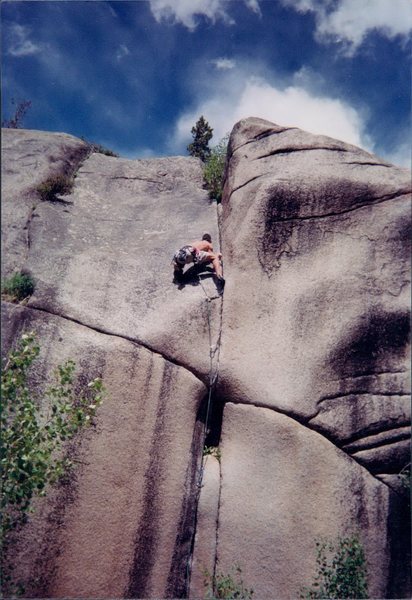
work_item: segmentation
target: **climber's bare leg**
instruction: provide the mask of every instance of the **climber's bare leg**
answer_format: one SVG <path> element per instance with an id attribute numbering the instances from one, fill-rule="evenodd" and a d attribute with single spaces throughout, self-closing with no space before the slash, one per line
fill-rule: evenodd
<path id="1" fill-rule="evenodd" d="M 219 255 L 213 255 L 212 263 L 216 274 L 219 278 L 222 278 L 223 277 L 222 270 L 222 266 L 221 264 Z"/>

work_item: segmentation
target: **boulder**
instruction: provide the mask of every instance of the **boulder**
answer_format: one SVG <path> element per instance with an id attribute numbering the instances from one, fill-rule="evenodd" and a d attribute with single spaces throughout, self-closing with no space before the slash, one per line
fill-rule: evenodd
<path id="1" fill-rule="evenodd" d="M 206 297 L 217 297 L 217 291 L 209 269 L 204 272 L 201 279 L 194 275 L 181 290 L 172 284 L 173 274 L 171 259 L 175 250 L 208 231 L 218 243 L 216 207 L 211 204 L 202 186 L 202 173 L 199 159 L 180 157 L 131 161 L 94 153 L 79 169 L 68 205 L 42 203 L 37 206 L 30 230 L 32 241 L 26 266 L 36 279 L 36 290 L 28 305 L 57 314 L 64 314 L 80 323 L 136 341 L 187 367 L 201 377 L 208 373 L 209 364 L 208 347 L 193 351 L 203 338 L 208 343 Z M 213 324 L 219 326 L 220 311 L 220 299 L 210 304 Z"/>
<path id="2" fill-rule="evenodd" d="M 224 302 L 220 387 L 222 398 L 271 408 L 287 414 L 321 432 L 340 446 L 370 435 L 401 427 L 403 432 L 410 423 L 409 328 L 409 248 L 411 180 L 409 170 L 393 166 L 358 148 L 323 136 L 318 136 L 293 128 L 283 128 L 260 119 L 250 118 L 236 124 L 230 137 L 226 179 L 222 204 L 222 234 L 227 282 Z M 404 446 L 396 452 L 399 468 L 408 461 Z M 374 470 L 385 471 L 385 458 L 382 463 L 374 461 Z"/>

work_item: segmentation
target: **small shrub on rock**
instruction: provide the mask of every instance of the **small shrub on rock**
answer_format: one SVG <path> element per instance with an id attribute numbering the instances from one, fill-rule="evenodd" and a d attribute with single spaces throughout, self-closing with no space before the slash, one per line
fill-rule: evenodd
<path id="1" fill-rule="evenodd" d="M 210 198 L 215 199 L 220 202 L 222 198 L 223 186 L 223 180 L 225 168 L 229 135 L 228 133 L 216 146 L 211 149 L 210 155 L 206 160 L 204 171 L 204 179 L 208 190 Z"/>
<path id="2" fill-rule="evenodd" d="M 36 189 L 40 196 L 43 201 L 47 201 L 54 202 L 59 201 L 58 195 L 63 195 L 68 194 L 72 191 L 73 185 L 73 178 L 63 174 L 57 174 L 50 177 L 42 183 L 38 185 Z"/>
<path id="3" fill-rule="evenodd" d="M 204 584 L 207 589 L 205 598 L 208 600 L 218 600 L 223 599 L 227 600 L 231 599 L 248 600 L 252 599 L 254 592 L 252 588 L 246 588 L 241 577 L 241 568 L 237 565 L 227 574 L 221 573 L 217 573 L 213 576 L 207 571 L 204 572 L 205 577 Z"/>
<path id="4" fill-rule="evenodd" d="M 68 457 L 59 455 L 58 451 L 65 440 L 71 439 L 81 427 L 90 424 L 102 399 L 104 391 L 101 380 L 95 377 L 79 395 L 74 393 L 74 379 L 75 363 L 70 360 L 56 368 L 54 383 L 43 393 L 48 402 L 43 403 L 36 397 L 27 380 L 30 367 L 39 354 L 40 350 L 33 331 L 22 335 L 15 350 L 10 352 L 3 370 L 1 387 L 2 399 L 2 408 L 0 420 L 2 434 L 0 444 L 2 494 L 1 499 L 2 518 L 1 529 L 2 544 L 8 532 L 24 521 L 25 516 L 29 510 L 30 502 L 34 495 L 45 495 L 46 486 L 57 481 L 73 465 Z M 48 404 L 44 413 L 41 409 L 42 404 Z"/>
<path id="5" fill-rule="evenodd" d="M 203 457 L 210 456 L 208 455 L 213 456 L 217 459 L 220 464 L 221 460 L 221 451 L 219 447 L 215 446 L 205 446 L 203 450 Z"/>
<path id="6" fill-rule="evenodd" d="M 40 350 L 33 331 L 22 335 L 15 349 L 9 353 L 3 369 L 1 385 L 2 407 L 0 414 L 1 437 L 0 442 L 1 488 L 0 561 L 3 590 L 9 597 L 22 589 L 19 583 L 13 580 L 13 564 L 8 552 L 13 532 L 25 523 L 28 513 L 32 512 L 31 503 L 33 497 L 46 495 L 47 486 L 56 482 L 69 473 L 74 464 L 63 450 L 63 443 L 73 437 L 79 429 L 90 424 L 103 397 L 104 389 L 100 378 L 95 378 L 82 390 L 75 393 L 74 388 L 75 363 L 70 360 L 56 368 L 54 383 L 48 387 L 44 394 L 47 402 L 42 402 L 29 386 L 28 375 L 31 366 L 39 354 Z"/>
<path id="7" fill-rule="evenodd" d="M 351 537 L 341 538 L 335 543 L 328 541 L 316 541 L 317 553 L 317 571 L 311 588 L 304 587 L 299 597 L 307 599 L 368 599 L 366 562 L 363 548 L 357 536 L 355 535 Z"/>
<path id="8" fill-rule="evenodd" d="M 14 129 L 21 128 L 23 124 L 24 119 L 28 110 L 30 109 L 32 102 L 28 100 L 21 100 L 17 102 L 14 98 L 11 101 L 11 105 L 15 107 L 14 111 L 14 115 L 9 119 L 3 120 L 1 126 L 5 128 L 10 128 Z"/>
<path id="9" fill-rule="evenodd" d="M 17 272 L 3 281 L 1 291 L 3 299 L 13 302 L 19 302 L 32 295 L 34 291 L 34 282 L 29 273 Z"/>

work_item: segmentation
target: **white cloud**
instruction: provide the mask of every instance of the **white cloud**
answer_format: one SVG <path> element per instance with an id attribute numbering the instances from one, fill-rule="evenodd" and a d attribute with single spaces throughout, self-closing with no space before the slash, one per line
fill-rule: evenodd
<path id="1" fill-rule="evenodd" d="M 227 70 L 232 69 L 236 66 L 236 62 L 233 60 L 226 58 L 222 57 L 211 61 L 211 62 L 217 69 L 222 70 Z"/>
<path id="2" fill-rule="evenodd" d="M 317 95 L 314 91 L 309 92 L 303 87 L 293 84 L 283 88 L 272 85 L 265 79 L 252 76 L 240 78 L 237 85 L 232 81 L 216 83 L 216 94 L 202 101 L 192 110 L 181 115 L 176 125 L 175 135 L 171 145 L 175 152 L 190 140 L 190 129 L 202 113 L 214 130 L 213 141 L 217 143 L 233 126 L 238 120 L 252 116 L 263 118 L 283 126 L 295 126 L 316 134 L 322 134 L 348 142 L 371 150 L 371 142 L 366 135 L 361 115 L 353 107 L 338 99 Z"/>
<path id="3" fill-rule="evenodd" d="M 126 45 L 122 44 L 121 44 L 118 49 L 116 54 L 116 58 L 118 62 L 119 61 L 126 56 L 130 55 L 130 51 L 128 47 Z"/>
<path id="4" fill-rule="evenodd" d="M 35 54 L 41 51 L 41 46 L 34 43 L 28 38 L 29 33 L 26 27 L 17 24 L 13 24 L 8 31 L 10 38 L 9 46 L 7 53 L 12 56 L 21 57 Z"/>
<path id="5" fill-rule="evenodd" d="M 220 20 L 232 26 L 235 22 L 225 9 L 231 4 L 224 0 L 149 0 L 152 13 L 155 19 L 159 22 L 163 20 L 170 21 L 174 23 L 180 23 L 187 27 L 189 30 L 194 31 L 198 23 L 198 17 L 202 16 L 214 22 Z M 244 0 L 247 7 L 252 11 L 260 15 L 260 9 L 258 0 Z"/>
<path id="6" fill-rule="evenodd" d="M 347 42 L 347 53 L 352 54 L 360 46 L 367 35 L 373 30 L 377 30 L 388 38 L 393 38 L 399 35 L 406 37 L 412 28 L 412 3 L 408 0 L 339 0 L 337 6 L 329 0 L 282 0 L 283 4 L 301 12 L 314 12 L 316 17 L 317 37 L 319 41 L 328 41 L 332 40 Z"/>
<path id="7" fill-rule="evenodd" d="M 197 25 L 197 21 L 196 16 L 202 16 L 206 17 L 214 22 L 220 19 L 232 25 L 233 21 L 229 16 L 224 9 L 224 2 L 221 0 L 150 0 L 150 7 L 153 15 L 159 23 L 163 20 L 182 23 L 190 30 L 194 30 Z"/>
<path id="8" fill-rule="evenodd" d="M 254 12 L 259 15 L 261 15 L 261 12 L 258 0 L 245 0 L 245 3 L 248 8 Z"/>

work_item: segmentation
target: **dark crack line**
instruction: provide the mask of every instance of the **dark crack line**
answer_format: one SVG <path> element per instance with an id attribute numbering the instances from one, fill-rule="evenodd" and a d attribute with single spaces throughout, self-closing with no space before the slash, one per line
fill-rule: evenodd
<path id="1" fill-rule="evenodd" d="M 359 210 L 367 206 L 373 206 L 378 204 L 405 196 L 410 195 L 411 191 L 405 191 L 403 192 L 397 192 L 380 197 L 376 197 L 370 202 L 364 202 L 357 205 L 341 211 L 337 212 L 332 212 L 319 215 L 302 216 L 298 216 L 276 219 L 273 220 L 273 223 L 278 223 L 300 221 L 308 221 L 312 220 L 328 218 L 333 217 L 337 217 L 341 215 Z"/>
<path id="2" fill-rule="evenodd" d="M 408 373 L 408 371 L 406 370 L 397 370 L 395 371 L 383 371 L 379 372 L 379 371 L 367 373 L 363 373 L 356 375 L 351 376 L 346 378 L 332 379 L 330 380 L 332 381 L 340 383 L 340 382 L 355 379 L 367 377 L 373 377 L 382 375 L 386 375 L 401 374 Z"/>
<path id="3" fill-rule="evenodd" d="M 116 223 L 131 222 L 136 224 L 139 222 L 138 219 L 118 219 L 102 218 L 98 218 L 95 216 L 84 213 L 82 215 L 80 211 L 69 211 L 69 215 L 70 214 L 74 216 L 81 216 L 82 220 L 86 219 L 91 220 L 96 223 L 105 222 L 112 222 Z"/>
<path id="4" fill-rule="evenodd" d="M 109 177 L 109 179 L 114 180 L 134 180 L 143 181 L 151 183 L 158 185 L 163 183 L 163 182 L 140 177 L 116 176 L 111 176 L 113 177 Z"/>
<path id="5" fill-rule="evenodd" d="M 197 372 L 184 363 L 180 363 L 176 360 L 160 352 L 148 344 L 136 338 L 122 334 L 115 333 L 100 327 L 89 325 L 73 317 L 63 315 L 41 307 L 33 305 L 27 305 L 23 308 L 26 308 L 55 316 L 71 322 L 89 329 L 98 333 L 122 339 L 132 343 L 132 344 L 140 346 L 161 357 L 168 362 L 169 362 L 188 371 L 204 384 L 207 386 L 207 375 L 202 378 L 202 374 Z"/>
<path id="6" fill-rule="evenodd" d="M 349 445 L 366 438 L 386 433 L 406 427 L 410 427 L 411 424 L 409 419 L 405 417 L 404 419 L 392 424 L 392 426 L 388 426 L 383 428 L 379 426 L 367 426 L 354 433 L 347 438 L 342 440 L 337 440 L 334 443 L 340 447 Z M 317 431 L 326 437 L 331 434 L 329 429 L 324 425 L 316 423 L 316 417 L 310 419 L 308 423 L 314 424 L 310 427 Z"/>
<path id="7" fill-rule="evenodd" d="M 32 222 L 37 205 L 33 205 L 29 212 L 25 225 L 23 229 L 26 233 L 26 252 L 25 261 L 27 261 L 28 260 L 31 247 L 31 239 L 30 230 L 31 222 Z"/>
<path id="8" fill-rule="evenodd" d="M 365 162 L 361 161 L 351 161 L 349 162 L 345 162 L 342 164 L 347 165 L 357 165 L 376 166 L 389 168 L 394 166 L 388 163 Z"/>
<path id="9" fill-rule="evenodd" d="M 335 152 L 341 152 L 348 153 L 354 151 L 344 148 L 340 148 L 324 146 L 315 147 L 313 146 L 308 146 L 304 147 L 290 147 L 282 148 L 274 150 L 267 154 L 258 157 L 252 160 L 260 160 L 264 158 L 280 154 L 291 154 L 297 152 L 323 150 Z"/>
<path id="10" fill-rule="evenodd" d="M 359 390 L 357 391 L 353 391 L 345 393 L 338 393 L 340 394 L 326 396 L 320 399 L 317 404 L 318 406 L 324 402 L 331 400 L 336 400 L 342 398 L 353 396 L 371 396 L 376 397 L 374 396 L 395 397 L 408 397 L 412 394 L 409 392 L 400 392 L 396 393 L 390 392 L 371 392 L 367 390 Z"/>
<path id="11" fill-rule="evenodd" d="M 263 173 L 265 174 L 258 175 L 254 177 L 242 184 L 235 188 L 230 192 L 229 199 L 230 200 L 233 194 L 239 190 L 246 186 L 250 183 L 258 179 L 267 175 L 269 174 L 267 173 Z"/>
<path id="12" fill-rule="evenodd" d="M 221 461 L 222 460 L 218 460 L 219 468 L 219 485 L 218 498 L 216 519 L 215 526 L 215 538 L 214 551 L 213 574 L 213 581 L 215 581 L 217 566 L 219 561 L 218 556 L 219 537 L 220 523 L 221 500 L 222 498 L 223 476 Z"/>
<path id="13" fill-rule="evenodd" d="M 349 444 L 345 443 L 341 448 L 352 455 L 356 454 L 356 453 L 392 445 L 398 442 L 410 439 L 411 430 L 410 425 L 405 425 L 407 426 L 395 428 L 392 430 L 386 430 L 394 432 L 394 436 L 388 439 L 376 440 L 368 440 L 369 437 L 373 437 L 375 434 L 361 438 L 358 440 L 362 445 L 365 441 L 365 444 L 358 447 L 351 447 L 350 442 Z"/>
<path id="14" fill-rule="evenodd" d="M 241 148 L 252 143 L 254 143 L 261 140 L 262 139 L 269 137 L 273 135 L 277 135 L 290 130 L 295 130 L 298 128 L 294 127 L 290 127 L 288 128 L 284 128 L 280 130 L 269 129 L 261 133 L 256 135 L 252 140 L 248 140 L 248 141 L 238 146 L 232 151 L 231 156 Z"/>

